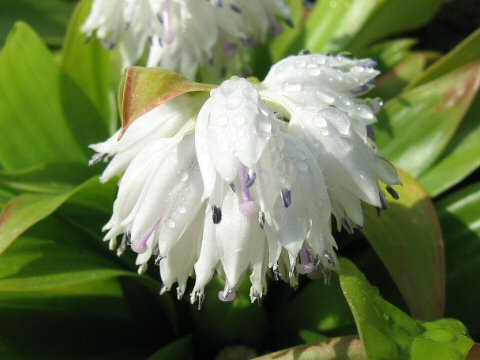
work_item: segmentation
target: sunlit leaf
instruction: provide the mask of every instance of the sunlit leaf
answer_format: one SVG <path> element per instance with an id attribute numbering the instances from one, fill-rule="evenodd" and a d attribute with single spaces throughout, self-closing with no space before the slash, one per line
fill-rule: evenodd
<path id="1" fill-rule="evenodd" d="M 65 192 L 50 194 L 34 194 L 26 193 L 18 196 L 9 201 L 3 209 L 0 215 L 0 254 L 4 251 L 26 230 L 36 223 L 50 215 L 72 196 L 84 189 L 89 187 L 92 183 L 97 184 L 99 180 L 95 177 L 76 187 L 67 188 Z"/>
<path id="2" fill-rule="evenodd" d="M 452 139 L 443 152 L 440 157 L 425 173 L 420 176 L 419 180 L 433 197 L 448 189 L 463 179 L 480 166 L 480 95 L 477 91 L 477 95 L 462 123 Z"/>
<path id="3" fill-rule="evenodd" d="M 444 199 L 438 203 L 438 209 L 444 234 L 447 270 L 447 301 L 446 312 L 448 316 L 456 317 L 466 324 L 474 337 L 480 336 L 480 324 L 478 320 L 478 304 L 480 300 L 480 285 L 478 281 L 480 274 L 480 183 L 476 183 Z"/>
<path id="4" fill-rule="evenodd" d="M 79 4 L 70 22 L 62 53 L 60 65 L 66 77 L 65 82 L 70 81 L 72 95 L 67 98 L 68 102 L 66 106 L 76 110 L 77 114 L 71 114 L 77 116 L 84 129 L 88 130 L 99 139 L 106 136 L 105 130 L 109 129 L 111 133 L 117 128 L 115 91 L 113 78 L 119 76 L 121 68 L 114 65 L 112 53 L 104 47 L 100 40 L 93 36 L 87 43 L 86 34 L 81 32 L 81 27 L 88 15 L 93 0 L 83 0 Z M 85 113 L 77 113 L 81 108 Z M 82 116 L 86 117 L 87 113 L 89 118 L 80 119 Z M 90 125 L 85 125 L 88 120 Z"/>
<path id="5" fill-rule="evenodd" d="M 480 85 L 480 62 L 461 68 L 440 78 L 406 92 L 388 102 L 379 115 L 379 122 L 376 127 L 377 143 L 385 155 L 397 165 L 405 169 L 415 176 L 421 174 L 431 166 L 443 151 L 459 126 L 469 108 Z"/>
<path id="6" fill-rule="evenodd" d="M 409 86 L 411 88 L 418 86 L 433 80 L 471 62 L 477 62 L 480 58 L 480 29 L 478 29 L 452 50 L 415 79 Z"/>
<path id="7" fill-rule="evenodd" d="M 399 172 L 404 186 L 395 187 L 400 197 L 399 201 L 391 199 L 389 208 L 379 217 L 371 207 L 366 210 L 367 219 L 363 232 L 391 275 L 405 300 L 411 312 L 415 317 L 426 320 L 431 320 L 441 317 L 444 309 L 445 295 L 445 276 L 443 242 L 436 211 L 428 195 L 418 182 L 405 172 Z"/>
<path id="8" fill-rule="evenodd" d="M 443 2 L 439 0 L 425 0 L 421 1 L 409 0 L 330 0 L 318 2 L 315 9 L 307 20 L 305 40 L 306 48 L 313 51 L 324 52 L 334 52 L 345 50 L 356 52 L 378 40 L 399 32 L 415 28 L 427 22 L 437 11 Z"/>
<path id="9" fill-rule="evenodd" d="M 348 337 L 339 337 L 313 344 L 298 346 L 276 352 L 255 358 L 255 360 L 331 360 L 338 359 L 361 360 L 366 360 L 367 358 L 364 347 L 360 339 L 354 336 Z"/>
<path id="10" fill-rule="evenodd" d="M 354 316 L 360 336 L 362 340 L 369 359 L 405 359 L 426 360 L 430 359 L 449 360 L 464 359 L 473 344 L 473 340 L 469 338 L 465 326 L 457 320 L 449 319 L 443 319 L 431 322 L 422 322 L 414 320 L 397 308 L 384 300 L 379 294 L 378 289 L 371 286 L 361 272 L 348 259 L 342 259 L 340 266 L 340 280 L 343 291 Z"/>
<path id="11" fill-rule="evenodd" d="M 27 25 L 20 23 L 13 28 L 5 47 L 0 54 L 0 123 L 0 133 L 4 135 L 0 144 L 0 161 L 6 170 L 19 169 L 43 163 L 59 161 L 86 161 L 86 151 L 77 144 L 75 136 L 65 116 L 62 106 L 62 93 L 59 84 L 60 72 L 54 59 L 40 39 Z"/>
<path id="12" fill-rule="evenodd" d="M 122 134 L 127 130 L 130 125 L 142 115 L 153 108 L 162 104 L 182 94 L 190 92 L 209 91 L 216 87 L 216 85 L 197 83 L 189 80 L 178 74 L 163 68 L 148 68 L 131 66 L 125 72 L 121 88 L 119 93 L 123 119 Z"/>
<path id="13" fill-rule="evenodd" d="M 420 74 L 432 60 L 437 58 L 438 54 L 431 52 L 412 52 L 406 56 L 401 62 L 396 65 L 390 70 L 385 72 L 380 75 L 373 90 L 369 94 L 370 97 L 380 97 L 384 102 L 398 95 L 407 87 L 411 80 Z"/>

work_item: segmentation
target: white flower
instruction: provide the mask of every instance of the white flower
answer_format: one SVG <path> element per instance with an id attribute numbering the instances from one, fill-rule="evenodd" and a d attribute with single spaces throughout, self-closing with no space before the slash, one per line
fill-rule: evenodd
<path id="1" fill-rule="evenodd" d="M 225 289 L 218 295 L 222 301 L 233 301 L 243 279 L 248 275 L 251 283 L 250 296 L 253 301 L 265 295 L 268 269 L 295 287 L 299 274 L 327 273 L 335 267 L 335 241 L 331 234 L 331 214 L 335 216 L 339 228 L 343 226 L 349 231 L 363 224 L 363 203 L 383 208 L 387 205 L 378 181 L 384 182 L 389 192 L 396 195 L 391 185 L 399 183 L 398 175 L 392 165 L 380 157 L 366 130 L 375 119 L 373 106 L 355 97 L 358 88 L 370 82 L 376 74 L 370 61 L 312 55 L 290 57 L 274 66 L 263 83 L 254 84 L 242 78 L 232 77 L 210 92 L 210 97 L 182 95 L 147 113 L 133 123 L 120 140 L 115 137 L 92 147 L 113 157 L 101 180 L 124 171 L 111 219 L 105 227 L 107 240 L 115 247 L 117 236 L 124 234 L 119 250 L 123 251 L 127 243 L 138 253 L 137 262 L 143 272 L 151 256 L 156 256 L 165 292 L 177 283 L 177 295 L 184 296 L 190 275 L 195 278 L 190 301 L 202 303 L 205 287 L 217 271 L 225 277 Z"/>
<path id="2" fill-rule="evenodd" d="M 290 11 L 283 0 L 207 0 L 95 0 L 90 14 L 81 30 L 91 37 L 95 33 L 110 48 L 119 45 L 125 65 L 134 64 L 141 58 L 147 48 L 147 66 L 161 66 L 181 73 L 193 79 L 199 67 L 212 63 L 217 70 L 228 66 L 233 70 L 239 70 L 242 65 L 242 57 L 248 45 L 260 41 L 264 41 L 271 29 L 278 31 L 282 30 L 277 18 L 289 19 Z"/>
<path id="3" fill-rule="evenodd" d="M 336 218 L 339 227 L 343 226 L 350 232 L 354 226 L 362 226 L 364 221 L 362 207 L 363 202 L 381 209 L 387 208 L 385 197 L 379 186 L 379 181 L 385 183 L 389 192 L 397 196 L 391 185 L 401 183 L 397 173 L 389 162 L 378 155 L 376 147 L 369 135 L 370 125 L 376 121 L 375 115 L 381 105 L 379 99 L 365 100 L 355 97 L 371 88 L 373 79 L 380 73 L 374 69 L 375 62 L 369 59 L 357 60 L 341 56 L 328 56 L 315 54 L 288 57 L 273 66 L 262 84 L 262 95 L 271 102 L 281 105 L 282 110 L 289 119 L 289 132 L 302 140 L 316 155 L 318 166 L 323 170 L 329 191 L 332 211 Z"/>

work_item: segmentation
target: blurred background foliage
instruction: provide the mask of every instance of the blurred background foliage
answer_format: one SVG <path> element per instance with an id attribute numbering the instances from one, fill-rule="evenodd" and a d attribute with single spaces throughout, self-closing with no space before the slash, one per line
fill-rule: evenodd
<path id="1" fill-rule="evenodd" d="M 324 0 L 313 2 L 290 0 L 295 26 L 252 53 L 252 72 L 261 79 L 273 61 L 302 50 L 337 53 L 347 51 L 358 57 L 368 56 L 377 60 L 382 73 L 374 90 L 367 96 L 384 98 L 385 104 L 375 128 L 378 146 L 402 171 L 403 186 L 399 190 L 401 197 L 380 217 L 367 208 L 368 225 L 352 235 L 336 233 L 342 265 L 327 286 L 323 280 L 302 279 L 297 291 L 280 282 L 270 281 L 269 292 L 261 305 L 251 304 L 245 290 L 233 304 L 220 303 L 216 296 L 223 283 L 214 281 L 207 291 L 207 298 L 200 312 L 186 300 L 177 301 L 172 294 L 158 295 L 160 285 L 156 268 L 137 276 L 132 253 L 118 258 L 102 241 L 101 227 L 108 220 L 116 190 L 114 182 L 100 186 L 97 176 L 102 167 L 88 168 L 89 144 L 103 140 L 117 128 L 116 90 L 121 72 L 117 53 L 109 53 L 96 39 L 86 44 L 79 28 L 88 13 L 91 1 L 41 0 L 0 0 L 0 165 L 0 357 L 11 359 L 47 358 L 132 359 L 243 359 L 302 344 L 307 344 L 264 357 L 279 359 L 331 359 L 337 356 L 378 359 L 463 359 L 480 335 L 480 222 L 480 95 L 480 8 L 477 0 Z"/>

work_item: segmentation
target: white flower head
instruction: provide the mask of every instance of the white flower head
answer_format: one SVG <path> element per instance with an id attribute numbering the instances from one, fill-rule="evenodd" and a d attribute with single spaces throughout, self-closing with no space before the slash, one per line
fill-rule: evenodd
<path id="1" fill-rule="evenodd" d="M 181 73 L 190 78 L 194 77 L 199 67 L 213 63 L 217 69 L 229 67 L 233 70 L 239 70 L 245 50 L 250 44 L 264 41 L 271 31 L 281 31 L 281 26 L 277 19 L 282 17 L 289 24 L 290 11 L 284 0 L 212 0 L 208 1 L 190 0 L 95 0 L 90 14 L 81 30 L 91 37 L 95 33 L 109 49 L 119 45 L 125 66 L 136 63 L 146 51 L 147 55 L 147 66 L 161 66 Z"/>
<path id="2" fill-rule="evenodd" d="M 150 258 L 155 255 L 165 292 L 177 282 L 177 296 L 184 296 L 189 276 L 195 277 L 190 301 L 201 304 L 204 298 L 204 289 L 217 271 L 225 277 L 225 289 L 218 295 L 222 301 L 233 301 L 240 283 L 248 276 L 251 283 L 250 296 L 253 302 L 266 294 L 268 271 L 296 286 L 298 274 L 328 273 L 336 267 L 335 241 L 331 233 L 332 214 L 336 218 L 338 226 L 351 231 L 354 226 L 363 226 L 363 203 L 383 208 L 388 204 L 378 182 L 386 183 L 388 191 L 395 195 L 392 185 L 400 182 L 393 166 L 380 156 L 366 129 L 374 120 L 375 109 L 364 100 L 356 98 L 357 88 L 369 85 L 376 74 L 370 61 L 315 55 L 290 57 L 274 66 L 264 82 L 257 84 L 234 76 L 212 91 L 209 97 L 182 95 L 145 114 L 131 125 L 121 139 L 115 138 L 94 146 L 95 150 L 114 156 L 102 179 L 124 171 L 112 217 L 104 229 L 108 231 L 105 237 L 114 249 L 117 236 L 125 235 L 119 250 L 123 251 L 128 242 L 138 255 L 137 262 L 143 272 Z M 364 115 L 362 110 L 367 108 L 372 117 Z M 320 73 L 306 70 L 320 68 Z"/>

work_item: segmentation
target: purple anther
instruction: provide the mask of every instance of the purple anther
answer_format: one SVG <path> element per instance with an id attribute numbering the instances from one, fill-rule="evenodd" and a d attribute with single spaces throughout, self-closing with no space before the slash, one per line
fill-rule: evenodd
<path id="1" fill-rule="evenodd" d="M 366 62 L 366 64 L 365 65 L 369 67 L 374 67 L 378 66 L 378 62 L 376 60 L 370 59 Z"/>
<path id="2" fill-rule="evenodd" d="M 311 260 L 307 250 L 303 245 L 299 253 L 300 260 L 299 264 L 296 265 L 297 272 L 300 274 L 306 274 L 310 273 L 315 270 L 315 266 Z"/>
<path id="3" fill-rule="evenodd" d="M 270 23 L 272 26 L 274 33 L 274 34 L 278 34 L 282 33 L 284 29 L 283 27 L 278 21 L 271 13 L 267 12 L 267 18 Z"/>
<path id="4" fill-rule="evenodd" d="M 375 141 L 376 136 L 375 131 L 372 125 L 367 125 L 366 127 L 367 133 L 367 137 L 374 141 Z"/>
<path id="5" fill-rule="evenodd" d="M 171 7 L 170 0 L 165 0 L 162 15 L 163 20 L 164 30 L 163 40 L 167 45 L 172 44 L 176 37 L 174 32 L 173 32 L 171 20 Z"/>
<path id="6" fill-rule="evenodd" d="M 383 105 L 383 101 L 381 99 L 377 98 L 373 99 L 371 99 L 368 103 L 369 106 L 375 114 L 379 113 Z"/>
<path id="7" fill-rule="evenodd" d="M 286 208 L 290 207 L 292 199 L 291 198 L 291 191 L 287 189 L 282 189 L 281 194 L 284 206 Z"/>
<path id="8" fill-rule="evenodd" d="M 365 84 L 351 90 L 352 93 L 357 95 L 360 94 L 367 92 L 370 88 L 369 86 Z"/>
<path id="9" fill-rule="evenodd" d="M 399 194 L 389 185 L 385 187 L 387 188 L 386 189 L 391 196 L 396 200 L 400 199 L 399 198 Z"/>
<path id="10" fill-rule="evenodd" d="M 255 183 L 256 177 L 257 176 L 255 172 L 253 172 L 251 176 L 247 174 L 246 185 L 247 188 L 249 188 Z"/>
<path id="11" fill-rule="evenodd" d="M 240 210 L 244 215 L 249 216 L 253 215 L 258 213 L 260 207 L 256 203 L 252 198 L 248 185 L 249 181 L 248 170 L 245 165 L 241 164 L 240 166 L 239 173 L 241 189 L 241 196 L 243 201 L 240 205 Z"/>
<path id="12" fill-rule="evenodd" d="M 231 302 L 235 300 L 237 296 L 237 292 L 235 290 L 231 289 L 226 289 L 223 291 L 219 291 L 218 296 L 219 300 L 223 301 L 224 302 Z"/>

